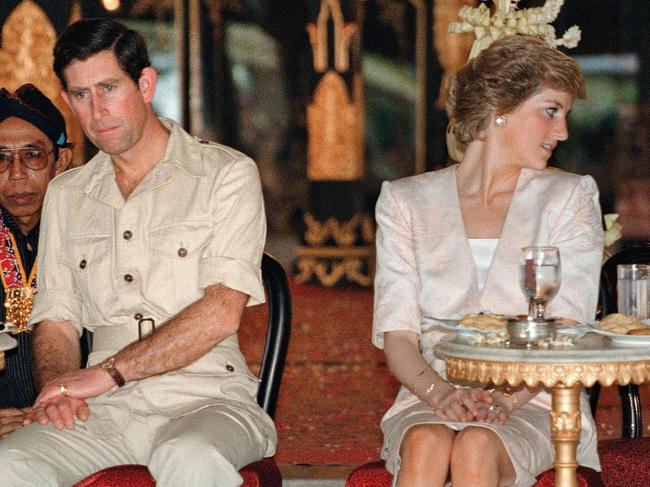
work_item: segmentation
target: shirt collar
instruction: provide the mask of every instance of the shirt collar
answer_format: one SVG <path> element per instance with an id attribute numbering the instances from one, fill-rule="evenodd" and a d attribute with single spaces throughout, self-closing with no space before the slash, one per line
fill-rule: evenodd
<path id="1" fill-rule="evenodd" d="M 193 177 L 200 177 L 206 175 L 201 163 L 202 155 L 195 147 L 196 139 L 183 130 L 178 123 L 166 118 L 159 119 L 170 132 L 170 136 L 163 157 L 145 177 L 131 197 L 158 186 L 168 181 L 171 175 L 169 170 L 178 169 Z M 99 151 L 93 158 L 80 168 L 74 186 L 81 187 L 88 196 L 118 209 L 122 208 L 125 202 L 115 182 L 115 171 L 113 163 L 109 154 Z"/>
<path id="2" fill-rule="evenodd" d="M 170 130 L 170 135 L 166 150 L 160 164 L 176 167 L 180 169 L 191 176 L 198 177 L 205 176 L 205 171 L 203 166 L 201 153 L 194 148 L 198 141 L 183 129 L 179 124 L 170 119 L 161 117 L 160 120 L 167 129 Z"/>

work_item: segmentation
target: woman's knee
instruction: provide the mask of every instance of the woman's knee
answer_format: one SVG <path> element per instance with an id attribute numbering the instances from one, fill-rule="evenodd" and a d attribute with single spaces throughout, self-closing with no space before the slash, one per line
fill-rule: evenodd
<path id="1" fill-rule="evenodd" d="M 451 455 L 452 468 L 455 462 L 461 462 L 465 465 L 470 465 L 474 463 L 479 463 L 483 465 L 487 462 L 496 461 L 502 448 L 502 442 L 498 435 L 490 429 L 470 426 L 459 432 L 454 439 Z"/>
<path id="2" fill-rule="evenodd" d="M 400 451 L 401 456 L 415 456 L 424 455 L 430 458 L 430 454 L 433 452 L 439 453 L 445 449 L 450 450 L 452 443 L 454 434 L 447 426 L 436 424 L 421 424 L 410 427 L 405 433 L 401 444 Z"/>

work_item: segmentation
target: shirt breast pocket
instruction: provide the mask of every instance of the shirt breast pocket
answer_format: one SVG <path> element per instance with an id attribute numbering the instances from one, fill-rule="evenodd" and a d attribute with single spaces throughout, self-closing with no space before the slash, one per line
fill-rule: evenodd
<path id="1" fill-rule="evenodd" d="M 106 294 L 107 286 L 110 286 L 109 273 L 111 241 L 110 235 L 92 235 L 72 238 L 65 240 L 62 245 L 63 251 L 58 259 L 60 263 L 70 269 L 74 282 L 83 301 L 82 318 L 87 325 L 101 320 L 95 297 Z"/>
<path id="2" fill-rule="evenodd" d="M 158 295 L 162 292 L 173 296 L 172 300 L 178 307 L 186 306 L 200 297 L 203 291 L 198 286 L 201 258 L 203 251 L 212 238 L 212 229 L 206 224 L 198 224 L 183 223 L 179 224 L 169 225 L 151 230 L 150 235 L 151 263 L 149 285 L 153 287 L 151 291 Z M 176 313 L 178 309 L 168 311 Z"/>

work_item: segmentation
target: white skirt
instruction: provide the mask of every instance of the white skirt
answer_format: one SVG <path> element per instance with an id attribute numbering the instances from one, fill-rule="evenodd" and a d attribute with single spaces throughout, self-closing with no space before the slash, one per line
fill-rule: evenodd
<path id="1" fill-rule="evenodd" d="M 518 408 L 508 419 L 505 424 L 489 424 L 474 422 L 454 422 L 439 418 L 428 405 L 420 402 L 382 421 L 381 428 L 384 435 L 384 443 L 381 456 L 386 462 L 386 467 L 393 475 L 393 486 L 395 484 L 400 464 L 399 452 L 402 439 L 406 431 L 412 426 L 420 424 L 443 424 L 454 430 L 458 431 L 468 426 L 484 427 L 493 431 L 499 436 L 508 452 L 516 473 L 515 487 L 530 487 L 536 483 L 536 477 L 553 466 L 554 451 L 551 439 L 549 411 L 535 404 L 527 403 Z M 578 446 L 577 459 L 580 464 L 600 471 L 596 449 L 596 437 L 592 428 L 587 427 L 582 430 L 581 440 Z M 591 419 L 590 415 L 586 417 L 583 409 L 583 426 L 587 426 Z"/>

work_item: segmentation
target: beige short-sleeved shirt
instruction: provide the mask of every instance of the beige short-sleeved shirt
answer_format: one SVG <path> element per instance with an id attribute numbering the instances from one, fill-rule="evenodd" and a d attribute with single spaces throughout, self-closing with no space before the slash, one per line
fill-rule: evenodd
<path id="1" fill-rule="evenodd" d="M 249 305 L 264 302 L 264 294 L 260 267 L 266 231 L 262 194 L 256 165 L 251 159 L 228 147 L 196 140 L 172 121 L 162 119 L 171 132 L 165 156 L 145 177 L 126 201 L 118 189 L 111 157 L 101 152 L 84 166 L 65 172 L 50 183 L 44 205 L 39 246 L 39 286 L 30 320 L 31 324 L 46 320 L 71 323 L 80 333 L 84 327 L 96 333 L 94 337 L 130 335 L 126 343 L 96 340 L 88 363 L 93 364 L 116 352 L 129 342 L 140 318 L 152 318 L 159 326 L 201 297 L 206 286 L 221 284 L 249 295 Z M 117 396 L 139 390 L 153 408 L 164 414 L 177 415 L 208 405 L 217 397 L 255 403 L 257 380 L 249 371 L 239 350 L 236 335 L 225 339 L 199 360 L 180 370 L 134 382 L 107 394 Z"/>

